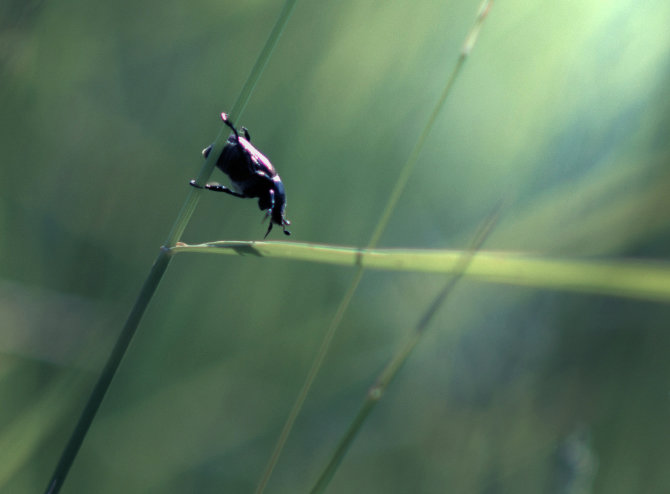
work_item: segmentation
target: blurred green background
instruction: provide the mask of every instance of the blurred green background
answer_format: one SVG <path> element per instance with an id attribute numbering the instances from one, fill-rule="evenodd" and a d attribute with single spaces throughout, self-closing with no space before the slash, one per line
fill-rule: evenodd
<path id="1" fill-rule="evenodd" d="M 0 5 L 1 193 L 0 197 L 0 489 L 1 493 L 41 493 L 131 306 L 201 164 L 200 152 L 221 130 L 218 112 L 230 110 L 283 5 L 274 1 L 111 2 L 7 0 Z M 512 198 L 486 248 L 534 252 L 550 256 L 670 259 L 670 4 L 665 0 L 527 2 L 497 1 L 429 140 L 380 246 L 461 248 L 502 197 Z M 662 304 L 478 284 L 464 279 L 364 428 L 330 487 L 330 492 L 401 493 L 664 493 L 669 492 L 670 308 Z M 353 270 L 270 259 L 191 255 L 175 257 L 140 327 L 63 488 L 64 493 L 186 493 L 252 492 Z M 393 184 L 444 85 L 477 10 L 478 2 L 343 0 L 299 3 L 239 123 L 248 127 L 255 144 L 272 159 L 286 186 L 294 241 L 365 246 Z M 266 492 L 305 493 L 315 480 L 371 382 L 445 280 L 439 276 L 367 272 Z M 256 202 L 205 193 L 182 240 L 260 239 L 265 231 Z"/>

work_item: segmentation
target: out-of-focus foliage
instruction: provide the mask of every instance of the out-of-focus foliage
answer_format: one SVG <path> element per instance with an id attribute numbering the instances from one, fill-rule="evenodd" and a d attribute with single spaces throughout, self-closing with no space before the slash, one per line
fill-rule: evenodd
<path id="1" fill-rule="evenodd" d="M 9 0 L 0 5 L 0 174 L 0 491 L 22 494 L 42 491 L 120 327 L 201 163 L 200 150 L 220 132 L 218 113 L 231 107 L 281 8 L 281 2 L 101 2 Z M 526 2 L 497 2 L 437 124 L 380 247 L 462 247 L 500 198 L 511 200 L 487 247 L 569 256 L 670 258 L 670 4 L 665 0 Z M 331 486 L 332 492 L 667 493 L 670 311 L 667 305 L 476 284 L 464 281 L 362 431 Z M 128 493 L 251 492 L 352 272 L 348 269 L 268 259 L 178 255 L 170 267 L 74 465 L 63 492 Z M 288 214 L 295 240 L 365 246 L 397 175 L 448 76 L 477 8 L 472 2 L 343 0 L 299 4 L 240 122 L 278 168 L 288 192 Z M 272 480 L 269 492 L 304 492 L 314 481 L 371 381 L 444 281 L 440 276 L 374 272 L 365 277 Z M 205 193 L 183 240 L 258 239 L 265 233 L 256 203 Z"/>

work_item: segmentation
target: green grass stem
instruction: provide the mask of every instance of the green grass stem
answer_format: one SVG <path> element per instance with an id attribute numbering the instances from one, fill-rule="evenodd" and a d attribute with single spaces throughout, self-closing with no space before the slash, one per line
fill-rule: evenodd
<path id="1" fill-rule="evenodd" d="M 433 300 L 410 333 L 408 340 L 401 345 L 369 389 L 358 412 L 345 433 L 336 447 L 331 458 L 312 489 L 310 494 L 318 494 L 325 491 L 354 440 L 368 417 L 385 392 L 391 382 L 405 363 L 425 332 L 429 324 L 438 310 L 445 302 L 448 296 L 466 271 L 473 258 L 493 229 L 499 217 L 500 209 L 499 207 L 482 226 L 473 240 L 469 249 L 461 254 L 456 261 L 453 275 Z"/>
<path id="2" fill-rule="evenodd" d="M 368 248 L 376 247 L 390 220 L 391 215 L 395 208 L 419 159 L 420 154 L 431 131 L 451 92 L 464 64 L 471 52 L 477 39 L 482 25 L 492 5 L 492 0 L 483 0 L 474 23 L 467 35 L 456 63 L 449 76 L 440 96 L 431 113 L 409 156 L 404 164 L 375 229 L 368 244 Z"/>
<path id="3" fill-rule="evenodd" d="M 190 188 L 188 195 L 174 223 L 168 236 L 155 261 L 109 357 L 70 437 L 61 455 L 45 492 L 49 494 L 55 494 L 59 492 L 65 480 L 125 353 L 135 333 L 143 315 L 159 285 L 171 259 L 169 248 L 175 245 L 181 237 L 196 208 L 202 189 Z M 241 115 L 289 19 L 297 0 L 287 0 L 267 41 L 242 89 L 230 114 L 235 119 Z M 203 165 L 196 179 L 198 183 L 205 183 L 211 174 L 225 142 L 227 134 L 227 127 L 223 125 L 213 145 L 213 149 Z"/>
<path id="4" fill-rule="evenodd" d="M 629 259 L 610 259 L 582 260 L 553 258 L 527 253 L 496 251 L 478 251 L 471 261 L 463 275 L 479 281 L 564 291 L 598 294 L 661 302 L 670 302 L 670 262 Z M 171 253 L 203 253 L 277 258 L 378 270 L 420 272 L 438 274 L 455 273 L 459 271 L 459 261 L 467 251 L 460 250 L 422 249 L 365 249 L 305 243 L 239 241 L 222 241 L 196 245 L 180 244 L 171 249 Z"/>
<path id="5" fill-rule="evenodd" d="M 477 17 L 466 38 L 457 61 L 448 78 L 443 90 L 430 115 L 409 156 L 402 167 L 397 180 L 369 241 L 368 248 L 374 248 L 378 243 L 389 222 L 391 216 L 415 166 L 426 141 L 445 102 L 450 93 L 459 74 L 476 41 L 483 22 L 487 15 L 493 0 L 484 0 L 481 5 Z M 335 334 L 363 276 L 363 266 L 359 265 L 333 317 L 301 389 L 283 427 L 270 459 L 263 473 L 255 494 L 262 494 L 277 463 L 287 439 L 328 351 Z"/>

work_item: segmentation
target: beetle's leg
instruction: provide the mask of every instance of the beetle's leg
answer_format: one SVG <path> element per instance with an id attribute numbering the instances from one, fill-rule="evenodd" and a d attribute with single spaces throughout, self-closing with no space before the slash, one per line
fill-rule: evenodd
<path id="1" fill-rule="evenodd" d="M 202 154 L 205 158 L 207 158 L 211 151 L 212 147 L 212 145 L 210 145 L 203 149 Z"/>
<path id="2" fill-rule="evenodd" d="M 227 114 L 222 112 L 221 117 L 224 123 L 232 129 L 239 143 L 239 137 L 238 132 L 234 125 L 229 119 Z"/>
<path id="3" fill-rule="evenodd" d="M 272 229 L 273 225 L 272 221 L 270 221 L 269 224 L 268 228 L 265 235 L 264 234 L 264 239 L 267 238 L 267 237 Z"/>
<path id="4" fill-rule="evenodd" d="M 269 192 L 270 204 L 267 210 L 266 211 L 266 217 L 269 217 L 269 224 L 268 228 L 264 237 L 264 239 L 268 236 L 273 227 L 273 223 L 271 214 L 274 208 L 275 201 L 274 198 L 274 190 L 270 189 Z"/>
<path id="5" fill-rule="evenodd" d="M 274 197 L 274 190 L 270 189 L 269 192 L 270 200 L 270 204 L 269 211 L 273 211 L 275 202 Z"/>
<path id="6" fill-rule="evenodd" d="M 251 141 L 251 137 L 250 136 L 247 128 L 246 127 L 242 127 L 241 129 L 244 135 L 245 139 L 249 142 Z"/>
<path id="7" fill-rule="evenodd" d="M 198 184 L 197 184 L 196 180 L 192 180 L 188 183 L 192 186 L 200 189 L 205 188 L 209 190 L 220 192 L 224 192 L 234 196 L 242 198 L 248 197 L 240 193 L 234 191 L 224 186 L 217 183 L 206 184 L 204 187 Z"/>
<path id="8" fill-rule="evenodd" d="M 244 198 L 248 197 L 243 194 L 234 191 L 220 184 L 216 183 L 209 184 L 205 184 L 205 188 L 209 190 L 219 192 L 223 192 L 232 195 L 236 197 Z"/>
<path id="9" fill-rule="evenodd" d="M 291 232 L 286 229 L 286 225 L 290 225 L 291 223 L 291 222 L 285 219 L 283 219 L 282 224 L 283 231 L 286 236 L 291 235 Z"/>

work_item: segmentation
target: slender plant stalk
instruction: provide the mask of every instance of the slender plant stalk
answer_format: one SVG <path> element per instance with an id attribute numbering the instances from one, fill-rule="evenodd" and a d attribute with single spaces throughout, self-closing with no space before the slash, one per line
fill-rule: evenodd
<path id="1" fill-rule="evenodd" d="M 359 266 L 350 285 L 341 302 L 331 322 L 307 375 L 304 383 L 283 427 L 270 459 L 255 493 L 259 494 L 263 492 L 277 463 L 282 451 L 309 391 L 314 380 L 329 349 L 334 336 L 363 275 L 363 268 Z"/>
<path id="2" fill-rule="evenodd" d="M 162 249 L 153 265 L 151 270 L 130 313 L 104 368 L 85 406 L 55 469 L 46 492 L 50 494 L 58 493 L 66 478 L 71 466 L 74 461 L 82 443 L 130 342 L 145 310 L 149 303 L 169 263 L 170 257 L 167 250 Z"/>
<path id="3" fill-rule="evenodd" d="M 475 21 L 466 37 L 457 61 L 440 96 L 433 109 L 424 128 L 419 136 L 413 149 L 403 167 L 388 200 L 386 205 L 368 244 L 368 248 L 375 248 L 388 224 L 392 213 L 418 161 L 419 156 L 428 137 L 459 75 L 464 64 L 471 52 L 477 39 L 479 32 L 492 4 L 492 0 L 484 0 L 481 5 Z"/>
<path id="4" fill-rule="evenodd" d="M 670 303 L 670 264 L 666 261 L 645 261 L 637 259 L 599 260 L 577 260 L 541 257 L 536 255 L 495 251 L 479 251 L 470 262 L 464 275 L 481 281 L 554 290 L 615 296 L 643 300 Z M 459 264 L 465 250 L 414 249 L 364 249 L 304 243 L 221 241 L 197 245 L 180 244 L 170 250 L 174 253 L 203 253 L 277 258 L 378 270 L 452 274 L 459 272 Z"/>
<path id="5" fill-rule="evenodd" d="M 475 22 L 467 35 L 456 64 L 453 69 L 441 94 L 430 115 L 428 120 L 407 160 L 401 169 L 399 176 L 368 244 L 368 248 L 375 248 L 389 221 L 392 213 L 398 201 L 417 162 L 426 140 L 432 129 L 436 120 L 444 105 L 461 70 L 475 43 L 482 24 L 488 13 L 493 0 L 484 0 L 481 5 Z M 359 266 L 355 273 L 349 286 L 328 328 L 303 385 L 283 427 L 277 442 L 256 490 L 254 494 L 262 494 L 277 463 L 287 439 L 329 349 L 331 343 L 344 315 L 363 276 L 363 267 Z"/>
<path id="6" fill-rule="evenodd" d="M 370 387 L 360 408 L 343 437 L 338 444 L 331 458 L 310 493 L 317 494 L 324 492 L 337 470 L 340 464 L 364 423 L 375 406 L 381 399 L 387 387 L 402 367 L 421 338 L 432 319 L 452 291 L 467 269 L 475 254 L 480 248 L 497 222 L 500 211 L 499 207 L 490 217 L 480 229 L 468 250 L 461 255 L 457 264 L 455 273 L 434 299 L 414 328 L 407 341 L 403 343 L 379 375 L 374 384 Z"/>
<path id="7" fill-rule="evenodd" d="M 59 492 L 63 484 L 118 368 L 136 331 L 141 319 L 153 296 L 169 264 L 171 257 L 171 248 L 179 241 L 197 205 L 202 189 L 191 188 L 167 238 L 156 259 L 109 357 L 70 437 L 59 459 L 46 490 L 46 494 L 55 494 Z M 242 113 L 289 19 L 297 0 L 287 0 L 269 37 L 242 89 L 230 113 L 232 118 L 237 119 Z M 226 129 L 223 125 L 213 145 L 213 149 L 203 165 L 196 179 L 197 183 L 205 183 L 211 174 L 225 142 Z"/>

